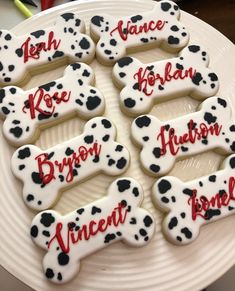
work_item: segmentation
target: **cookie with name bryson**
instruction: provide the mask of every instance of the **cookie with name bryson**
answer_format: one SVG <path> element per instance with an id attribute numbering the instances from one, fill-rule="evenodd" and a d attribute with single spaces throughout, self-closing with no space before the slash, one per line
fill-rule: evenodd
<path id="1" fill-rule="evenodd" d="M 83 133 L 78 136 L 63 143 L 57 145 L 44 151 L 33 145 L 25 145 L 18 149 L 13 155 L 11 162 L 11 167 L 14 175 L 23 182 L 23 198 L 26 205 L 31 208 L 38 211 L 46 209 L 54 205 L 59 197 L 59 194 L 67 188 L 91 178 L 100 173 L 104 173 L 108 175 L 115 176 L 122 174 L 128 168 L 130 159 L 128 150 L 121 144 L 115 141 L 116 135 L 116 128 L 110 120 L 104 117 L 96 117 L 91 119 L 85 124 Z"/>

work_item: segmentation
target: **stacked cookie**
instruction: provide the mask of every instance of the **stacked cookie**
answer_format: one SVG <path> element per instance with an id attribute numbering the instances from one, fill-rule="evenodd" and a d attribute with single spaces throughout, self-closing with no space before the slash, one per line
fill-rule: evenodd
<path id="1" fill-rule="evenodd" d="M 231 118 L 231 109 L 227 100 L 219 97 L 213 97 L 203 102 L 198 112 L 166 122 L 162 122 L 152 115 L 146 115 L 156 103 L 187 95 L 202 100 L 215 95 L 219 87 L 217 75 L 208 66 L 209 60 L 207 52 L 198 44 L 191 44 L 187 46 L 189 35 L 186 29 L 179 21 L 180 14 L 178 6 L 169 0 L 156 3 L 152 11 L 131 16 L 117 18 L 107 15 L 95 15 L 91 20 L 91 37 L 97 42 L 96 48 L 91 38 L 84 33 L 84 23 L 76 14 L 69 12 L 60 15 L 53 27 L 18 37 L 6 31 L 2 31 L 0 36 L 4 43 L 1 60 L 0 83 L 4 88 L 0 90 L 0 110 L 3 120 L 3 132 L 6 139 L 13 145 L 18 147 L 12 158 L 12 171 L 23 183 L 23 198 L 26 205 L 33 210 L 41 211 L 33 220 L 30 233 L 33 241 L 47 252 L 43 260 L 43 269 L 46 277 L 56 283 L 64 283 L 74 277 L 79 269 L 80 259 L 109 244 L 120 240 L 132 246 L 142 246 L 148 243 L 154 234 L 154 218 L 149 212 L 139 207 L 143 198 L 143 190 L 137 181 L 129 177 L 118 178 L 110 185 L 107 196 L 84 207 L 63 216 L 53 210 L 44 210 L 54 206 L 63 190 L 89 179 L 101 172 L 115 177 L 127 171 L 130 161 L 130 156 L 127 148 L 116 141 L 116 128 L 112 120 L 102 116 L 105 108 L 105 97 L 94 85 L 94 72 L 86 63 L 92 62 L 95 52 L 99 62 L 104 65 L 113 65 L 113 82 L 120 89 L 120 108 L 123 113 L 134 118 L 130 131 L 133 142 L 141 147 L 140 161 L 146 174 L 157 177 L 168 173 L 177 159 L 216 148 L 226 153 L 232 153 L 235 149 L 232 137 L 234 128 Z M 232 175 L 234 159 L 232 155 L 226 162 L 223 170 L 207 177 L 184 184 L 173 177 L 164 177 L 156 182 L 153 187 L 153 202 L 164 211 L 169 212 L 163 223 L 163 230 L 170 242 L 183 245 L 191 242 L 198 234 L 201 225 L 232 213 L 234 179 Z M 41 149 L 31 144 L 36 141 L 42 129 L 76 116 L 82 119 L 88 120 L 81 135 L 46 150 Z M 36 72 L 53 68 L 69 62 L 63 77 L 27 91 L 20 88 Z M 126 55 L 137 49 L 141 50 L 158 47 L 171 52 L 179 52 L 178 57 L 145 64 L 134 58 Z M 15 57 L 11 65 L 7 56 Z"/>

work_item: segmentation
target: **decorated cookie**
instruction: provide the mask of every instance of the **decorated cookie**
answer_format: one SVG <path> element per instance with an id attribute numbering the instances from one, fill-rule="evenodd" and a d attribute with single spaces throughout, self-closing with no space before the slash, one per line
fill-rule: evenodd
<path id="1" fill-rule="evenodd" d="M 127 169 L 129 162 L 129 152 L 124 146 L 114 141 L 116 134 L 116 128 L 107 118 L 97 117 L 88 121 L 85 126 L 83 134 L 61 144 L 55 146 L 45 151 L 33 145 L 27 145 L 20 148 L 13 154 L 12 161 L 12 172 L 24 183 L 23 192 L 23 197 L 26 204 L 31 208 L 37 210 L 43 210 L 48 208 L 56 202 L 59 193 L 65 188 L 70 187 L 75 183 L 79 183 L 101 172 L 104 172 L 109 175 L 119 175 Z"/>
<path id="2" fill-rule="evenodd" d="M 121 178 L 116 180 L 110 185 L 107 196 L 84 207 L 63 216 L 54 211 L 45 211 L 38 214 L 33 220 L 31 228 L 31 237 L 36 244 L 47 251 L 43 261 L 43 269 L 46 277 L 54 283 L 64 283 L 74 277 L 79 270 L 80 266 L 80 260 L 94 252 L 103 248 L 113 243 L 121 240 L 128 245 L 136 247 L 143 246 L 148 243 L 154 233 L 154 218 L 150 213 L 143 209 L 138 207 L 143 199 L 143 191 L 140 185 L 132 178 Z"/>
<path id="3" fill-rule="evenodd" d="M 140 13 L 136 15 L 121 17 L 116 17 L 106 14 L 93 16 L 91 20 L 91 35 L 96 42 L 97 40 L 96 54 L 99 61 L 105 64 L 110 65 L 122 57 L 126 55 L 126 50 L 130 51 L 130 50 L 134 51 L 137 47 L 145 49 L 147 48 L 159 46 L 168 51 L 178 51 L 188 44 L 189 35 L 184 26 L 178 21 L 180 17 L 180 11 L 178 6 L 172 1 L 162 1 L 154 4 L 154 7 L 151 11 Z"/>
<path id="4" fill-rule="evenodd" d="M 51 123 L 68 117 L 77 113 L 82 118 L 88 119 L 103 113 L 105 104 L 102 94 L 96 88 L 89 86 L 94 80 L 94 75 L 93 71 L 88 65 L 81 63 L 75 63 L 65 68 L 64 77 L 36 88 L 25 91 L 17 87 L 10 86 L 0 89 L 0 116 L 4 118 L 3 131 L 7 140 L 14 145 L 19 145 L 34 142 L 39 134 L 39 127 L 44 127 Z"/>
<path id="5" fill-rule="evenodd" d="M 230 153 L 235 152 L 235 124 L 232 118 L 232 111 L 231 107 L 227 101 L 219 97 L 212 97 L 203 102 L 198 111 L 166 122 L 162 122 L 155 117 L 150 115 L 143 115 L 135 119 L 132 124 L 131 130 L 132 136 L 135 142 L 143 148 L 140 154 L 140 161 L 144 169 L 150 174 L 155 176 L 162 175 L 170 171 L 177 159 L 214 149 L 216 149 L 224 153 Z"/>
<path id="6" fill-rule="evenodd" d="M 163 230 L 167 238 L 173 243 L 181 245 L 187 244 L 195 240 L 199 234 L 200 227 L 205 224 L 218 220 L 235 213 L 235 197 L 234 193 L 235 183 L 235 155 L 232 155 L 226 159 L 221 170 L 210 175 L 185 183 L 174 177 L 166 177 L 162 178 L 155 183 L 153 187 L 153 200 L 156 205 L 168 213 L 163 221 Z"/>
<path id="7" fill-rule="evenodd" d="M 82 33 L 85 31 L 85 26 L 83 21 L 76 14 L 68 12 L 61 15 L 57 18 L 55 25 L 46 29 L 41 29 L 22 36 L 16 36 L 11 32 L 4 30 L 0 30 L 0 45 L 1 49 L 0 54 L 0 85 L 21 84 L 26 82 L 29 77 L 29 72 L 35 72 L 46 65 L 47 70 L 52 63 L 59 65 L 67 61 L 72 62 L 78 61 L 89 62 L 93 59 L 95 51 L 94 44 L 90 37 Z"/>
<path id="8" fill-rule="evenodd" d="M 219 88 L 219 84 L 217 75 L 207 67 L 209 63 L 209 59 L 207 53 L 199 45 L 190 45 L 182 50 L 179 57 L 155 62 L 147 64 L 144 64 L 134 58 L 129 57 L 125 57 L 119 60 L 115 65 L 113 71 L 114 82 L 118 85 L 116 86 L 123 88 L 120 94 L 120 101 L 121 109 L 126 113 L 130 115 L 136 116 L 150 111 L 154 103 L 188 95 L 198 99 L 203 99 L 215 95 Z"/>

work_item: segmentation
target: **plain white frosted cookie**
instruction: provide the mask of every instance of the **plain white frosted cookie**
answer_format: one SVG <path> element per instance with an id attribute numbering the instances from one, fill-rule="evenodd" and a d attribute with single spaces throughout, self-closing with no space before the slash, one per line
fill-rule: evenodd
<path id="1" fill-rule="evenodd" d="M 131 128 L 131 134 L 134 142 L 141 147 L 140 157 L 140 161 L 143 168 L 148 174 L 155 176 L 163 175 L 170 171 L 177 160 L 211 150 L 215 150 L 227 154 L 235 152 L 235 124 L 232 115 L 232 109 L 230 103 L 225 99 L 218 97 L 211 97 L 203 102 L 199 107 L 199 111 L 168 121 L 161 121 L 154 116 L 150 115 L 144 115 L 140 116 L 133 121 Z"/>
<path id="2" fill-rule="evenodd" d="M 154 235 L 155 222 L 153 216 L 147 211 L 139 207 L 143 199 L 143 189 L 133 178 L 124 177 L 116 180 L 109 187 L 107 196 L 99 200 L 95 201 L 64 216 L 52 210 L 48 210 L 40 213 L 33 219 L 31 226 L 31 236 L 33 241 L 47 252 L 43 260 L 43 270 L 46 277 L 51 281 L 55 283 L 65 283 L 74 277 L 80 269 L 80 260 L 89 255 L 117 241 L 122 241 L 126 244 L 134 247 L 138 247 L 146 245 Z"/>
<path id="3" fill-rule="evenodd" d="M 11 162 L 11 167 L 14 175 L 23 182 L 23 199 L 27 206 L 38 211 L 46 209 L 53 205 L 59 197 L 59 194 L 67 188 L 82 182 L 87 179 L 92 178 L 95 174 L 104 173 L 108 175 L 115 176 L 122 174 L 128 168 L 130 159 L 128 150 L 122 145 L 115 141 L 116 135 L 116 128 L 110 120 L 104 117 L 96 117 L 91 119 L 85 124 L 83 133 L 76 137 L 61 144 L 55 146 L 44 151 L 33 145 L 25 145 L 14 152 Z"/>
<path id="4" fill-rule="evenodd" d="M 3 132 L 6 139 L 15 146 L 19 146 L 28 143 L 34 142 L 40 134 L 40 128 L 44 128 L 50 126 L 52 122 L 55 123 L 70 117 L 76 115 L 84 119 L 89 119 L 95 116 L 100 115 L 104 112 L 105 104 L 104 98 L 100 91 L 91 85 L 95 79 L 94 72 L 88 65 L 81 63 L 75 63 L 70 65 L 65 69 L 63 77 L 40 86 L 26 91 L 14 86 L 10 86 L 0 89 L 0 117 L 5 120 L 3 124 Z"/>
<path id="5" fill-rule="evenodd" d="M 0 30 L 0 45 L 1 49 L 0 54 L 0 85 L 3 86 L 14 84 L 21 85 L 27 82 L 31 74 L 52 69 L 67 62 L 75 62 L 79 61 L 89 63 L 93 59 L 95 52 L 95 47 L 93 42 L 90 37 L 84 34 L 85 30 L 85 26 L 84 21 L 80 19 L 78 15 L 70 12 L 67 12 L 60 15 L 56 20 L 54 25 L 48 28 L 38 30 L 22 36 L 15 36 L 12 32 L 4 30 Z"/>
<path id="6" fill-rule="evenodd" d="M 105 14 L 92 16 L 90 29 L 92 38 L 97 42 L 96 55 L 100 62 L 106 65 L 111 65 L 126 54 L 126 52 L 135 51 L 137 48 L 143 50 L 153 47 L 160 47 L 168 51 L 174 52 L 178 51 L 188 44 L 189 34 L 186 30 L 183 24 L 179 23 L 180 13 L 179 7 L 173 1 L 163 1 L 159 2 L 154 2 L 154 6 L 152 10 L 147 12 L 142 12 L 136 15 L 117 17 Z"/>
<path id="7" fill-rule="evenodd" d="M 201 226 L 221 219 L 235 213 L 235 195 L 234 191 L 235 185 L 235 155 L 231 155 L 224 162 L 221 170 L 204 177 L 193 180 L 185 183 L 174 177 L 163 177 L 154 184 L 153 189 L 153 201 L 156 206 L 167 213 L 163 220 L 162 229 L 168 240 L 173 243 L 179 245 L 184 245 L 192 242 L 198 237 Z"/>
<path id="8" fill-rule="evenodd" d="M 178 57 L 144 64 L 135 58 L 129 57 L 125 57 L 117 61 L 113 69 L 113 79 L 115 84 L 122 89 L 120 93 L 120 106 L 123 112 L 129 115 L 134 116 L 140 115 L 149 112 L 154 105 L 159 102 L 163 102 L 167 100 L 188 95 L 197 99 L 202 100 L 216 94 L 219 88 L 219 83 L 218 78 L 214 71 L 208 68 L 209 60 L 207 52 L 200 45 L 189 45 L 181 51 Z"/>

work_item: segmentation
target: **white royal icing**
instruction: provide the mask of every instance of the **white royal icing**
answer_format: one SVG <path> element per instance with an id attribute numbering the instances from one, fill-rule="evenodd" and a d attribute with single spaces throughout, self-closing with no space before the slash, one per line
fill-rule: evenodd
<path id="1" fill-rule="evenodd" d="M 23 183 L 23 198 L 26 205 L 35 210 L 43 210 L 48 208 L 56 202 L 58 195 L 64 188 L 69 187 L 76 183 L 79 183 L 101 172 L 114 176 L 119 175 L 125 171 L 129 164 L 129 151 L 122 145 L 114 141 L 116 136 L 116 128 L 107 118 L 101 117 L 95 117 L 86 123 L 84 129 L 83 134 L 63 143 L 43 151 L 39 148 L 33 145 L 26 145 L 21 147 L 13 154 L 12 161 L 12 171 Z"/>
<path id="2" fill-rule="evenodd" d="M 155 176 L 162 175 L 170 171 L 177 159 L 196 154 L 213 149 L 217 149 L 224 153 L 231 153 L 235 152 L 235 126 L 232 117 L 232 110 L 230 104 L 225 99 L 218 97 L 211 97 L 202 103 L 198 112 L 193 113 L 168 121 L 160 122 L 155 116 L 147 115 L 143 115 L 135 119 L 132 124 L 131 131 L 132 136 L 135 142 L 141 146 L 142 150 L 140 154 L 140 161 L 144 169 L 150 174 Z"/>
<path id="3" fill-rule="evenodd" d="M 0 117 L 4 118 L 3 131 L 4 135 L 8 141 L 14 145 L 22 145 L 28 143 L 34 142 L 39 134 L 39 128 L 58 120 L 63 119 L 71 115 L 77 114 L 84 119 L 88 119 L 103 113 L 105 105 L 104 97 L 98 90 L 90 85 L 94 78 L 94 72 L 88 65 L 81 63 L 75 63 L 65 68 L 64 77 L 24 92 L 20 87 L 10 86 L 0 89 Z"/>
<path id="4" fill-rule="evenodd" d="M 188 47 L 184 48 L 178 57 L 146 64 L 141 63 L 139 60 L 131 57 L 125 57 L 119 60 L 114 66 L 113 71 L 114 81 L 123 88 L 120 93 L 120 105 L 122 110 L 127 114 L 135 116 L 149 112 L 156 102 L 163 101 L 174 98 L 189 95 L 200 100 L 215 95 L 219 88 L 219 84 L 217 75 L 212 70 L 208 69 L 209 59 L 208 55 L 204 49 L 198 45 L 189 45 Z"/>
<path id="5" fill-rule="evenodd" d="M 235 195 L 234 191 L 235 185 L 235 155 L 232 155 L 223 162 L 222 170 L 201 178 L 185 183 L 174 177 L 163 177 L 154 184 L 153 189 L 153 202 L 164 211 L 167 213 L 163 221 L 163 231 L 170 242 L 180 245 L 184 245 L 192 242 L 199 236 L 200 227 L 206 224 L 223 218 L 235 213 Z"/>
<path id="6" fill-rule="evenodd" d="M 11 32 L 4 30 L 0 30 L 0 45 L 1 49 L 0 54 L 0 84 L 7 85 L 21 83 L 25 78 L 29 76 L 29 71 L 37 71 L 39 67 L 55 62 L 61 61 L 66 58 L 71 62 L 81 61 L 84 62 L 89 62 L 93 59 L 95 51 L 95 47 L 93 42 L 90 37 L 82 33 L 85 31 L 85 24 L 75 13 L 67 12 L 59 16 L 56 21 L 54 26 L 45 29 L 41 29 L 22 36 L 16 36 Z"/>
<path id="7" fill-rule="evenodd" d="M 101 63 L 103 60 L 105 64 L 112 64 L 126 54 L 126 50 L 131 48 L 142 47 L 144 49 L 151 46 L 161 46 L 164 50 L 177 51 L 187 45 L 189 39 L 189 35 L 184 26 L 178 21 L 180 17 L 180 11 L 178 6 L 172 1 L 162 1 L 154 4 L 154 7 L 151 11 L 140 13 L 136 15 L 121 17 L 115 17 L 105 14 L 93 16 L 91 20 L 91 34 L 94 39 L 98 41 L 96 49 L 96 54 Z"/>
<path id="8" fill-rule="evenodd" d="M 46 277 L 54 283 L 65 283 L 76 275 L 80 268 L 80 260 L 94 252 L 120 240 L 129 245 L 137 247 L 146 245 L 153 236 L 155 224 L 153 216 L 147 211 L 139 207 L 143 197 L 143 191 L 140 185 L 132 178 L 123 177 L 116 180 L 110 185 L 107 196 L 84 207 L 76 210 L 64 216 L 52 210 L 45 211 L 38 214 L 33 220 L 31 226 L 31 237 L 36 244 L 48 252 L 43 259 L 43 269 Z"/>

